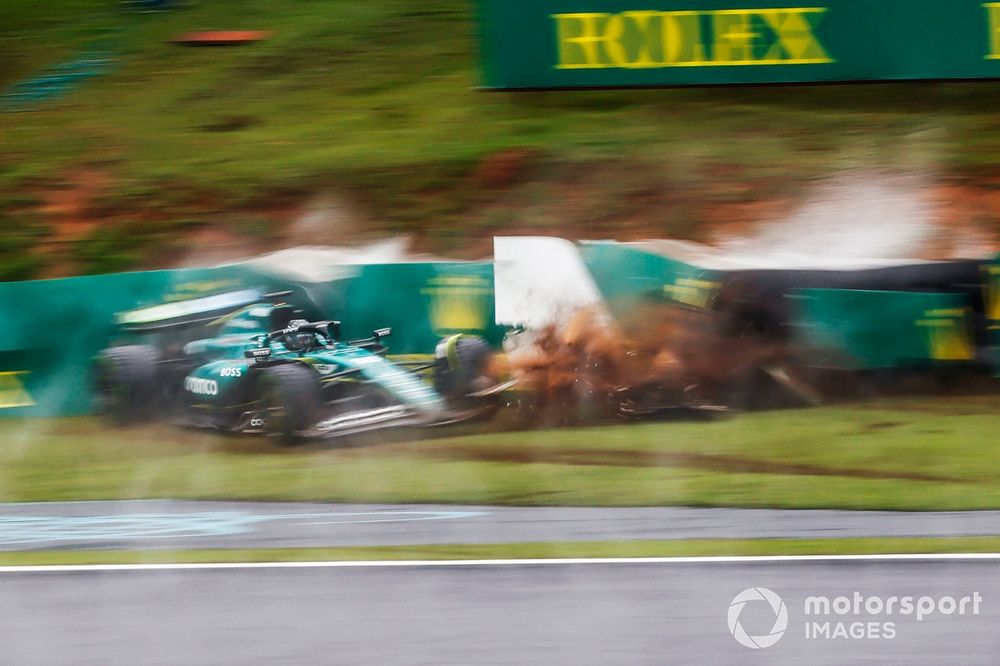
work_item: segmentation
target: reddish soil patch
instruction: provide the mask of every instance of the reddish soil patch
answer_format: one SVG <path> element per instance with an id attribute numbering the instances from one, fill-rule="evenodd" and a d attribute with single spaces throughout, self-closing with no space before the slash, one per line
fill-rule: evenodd
<path id="1" fill-rule="evenodd" d="M 318 194 L 309 191 L 269 192 L 263 187 L 253 202 L 230 203 L 210 193 L 198 193 L 196 183 L 177 185 L 173 190 L 133 197 L 115 197 L 118 185 L 111 173 L 93 167 L 62 175 L 60 184 L 40 186 L 32 193 L 41 203 L 31 211 L 54 230 L 39 250 L 46 255 L 48 277 L 73 273 L 75 267 L 65 256 L 70 245 L 104 224 L 190 220 L 202 223 L 184 239 L 165 233 L 164 248 L 154 248 L 140 267 L 162 267 L 177 258 L 190 261 L 184 246 L 211 245 L 204 261 L 225 260 L 302 243 L 344 243 L 377 233 L 400 232 L 412 237 L 415 251 L 449 257 L 477 259 L 491 255 L 493 235 L 556 235 L 571 239 L 611 238 L 623 241 L 657 238 L 683 238 L 708 242 L 745 235 L 787 217 L 799 208 L 811 183 L 779 183 L 739 170 L 720 168 L 678 183 L 662 171 L 625 161 L 608 161 L 592 164 L 557 163 L 531 148 L 510 148 L 483 157 L 467 174 L 426 195 L 437 205 L 427 205 L 427 219 L 393 218 L 401 206 L 366 199 L 362 192 L 341 193 L 352 205 L 341 206 L 339 197 L 331 218 L 299 235 L 295 221 L 303 219 Z M 1000 252 L 1000 178 L 986 174 L 946 178 L 921 187 L 937 229 L 913 258 L 943 258 Z M 269 223 L 248 234 L 242 220 Z"/>
<path id="2" fill-rule="evenodd" d="M 239 45 L 256 42 L 269 38 L 273 33 L 268 31 L 232 30 L 230 31 L 210 31 L 190 32 L 179 35 L 171 40 L 173 43 L 192 46 L 226 46 Z"/>
<path id="3" fill-rule="evenodd" d="M 99 222 L 89 214 L 90 203 L 102 193 L 111 182 L 111 178 L 103 172 L 91 170 L 83 170 L 69 176 L 63 186 L 55 189 L 47 189 L 43 191 L 39 210 L 54 227 L 53 240 L 74 240 L 90 232 Z"/>

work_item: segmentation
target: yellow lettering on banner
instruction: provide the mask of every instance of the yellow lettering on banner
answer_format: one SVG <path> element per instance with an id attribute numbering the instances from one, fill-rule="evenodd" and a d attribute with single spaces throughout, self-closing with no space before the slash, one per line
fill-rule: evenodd
<path id="1" fill-rule="evenodd" d="M 439 335 L 462 332 L 484 332 L 488 325 L 488 313 L 492 289 L 489 282 L 478 276 L 441 276 L 431 279 L 421 293 L 429 298 L 428 307 L 429 318 L 434 332 Z"/>
<path id="2" fill-rule="evenodd" d="M 661 288 L 666 296 L 679 303 L 699 308 L 708 308 L 721 285 L 719 282 L 690 278 L 682 278 L 678 277 L 673 284 L 666 284 Z"/>
<path id="3" fill-rule="evenodd" d="M 1000 59 L 1000 3 L 984 3 L 987 12 L 989 31 L 989 36 L 990 52 L 985 59 Z"/>
<path id="4" fill-rule="evenodd" d="M 967 329 L 965 318 L 967 311 L 960 309 L 955 311 L 947 310 L 932 310 L 925 312 L 925 316 L 934 318 L 929 319 L 917 320 L 916 324 L 927 329 L 929 336 L 929 354 L 931 359 L 946 361 L 956 361 L 973 360 L 975 356 L 971 335 Z"/>
<path id="5" fill-rule="evenodd" d="M 628 69 L 697 66 L 825 64 L 833 62 L 814 32 L 815 25 L 827 8 L 799 8 L 664 12 L 649 10 L 626 11 L 619 13 L 577 13 L 555 14 L 558 60 L 557 69 L 624 68 Z M 706 43 L 711 45 L 711 54 L 707 53 Z"/>
<path id="6" fill-rule="evenodd" d="M 777 40 L 768 53 L 766 59 L 799 62 L 831 62 L 827 53 L 816 37 L 806 15 L 810 13 L 824 13 L 825 9 L 780 10 L 763 13 L 763 18 L 777 35 Z"/>
<path id="7" fill-rule="evenodd" d="M 644 68 L 655 67 L 659 64 L 654 62 L 652 50 L 656 40 L 656 34 L 650 19 L 657 17 L 659 13 L 654 11 L 628 11 L 621 14 L 622 22 L 620 37 L 624 35 L 624 20 L 632 21 L 640 36 L 637 52 L 634 59 L 630 59 L 623 43 L 620 42 L 613 47 L 609 44 L 609 53 L 616 66 L 635 68 Z"/>
<path id="8" fill-rule="evenodd" d="M 992 329 L 1000 329 L 1000 266 L 986 266 L 983 268 L 984 276 L 984 286 L 983 286 L 986 317 Z"/>
<path id="9" fill-rule="evenodd" d="M 22 383 L 20 376 L 30 374 L 26 371 L 8 371 L 4 372 L 0 372 L 0 409 L 3 409 L 32 406 L 36 404 Z"/>
<path id="10" fill-rule="evenodd" d="M 715 41 L 713 51 L 713 59 L 718 64 L 752 63 L 755 59 L 755 43 L 762 35 L 752 30 L 752 14 L 744 12 L 721 12 L 714 13 L 714 31 Z"/>
<path id="11" fill-rule="evenodd" d="M 653 58 L 652 50 L 657 40 L 650 19 L 659 17 L 661 13 L 653 11 L 630 11 L 619 14 L 595 13 L 584 13 L 555 15 L 559 42 L 559 67 L 564 69 L 613 67 L 620 68 L 644 68 L 660 66 Z M 634 28 L 639 34 L 639 39 L 627 41 L 625 32 Z M 630 54 L 629 45 L 635 45 L 635 57 Z"/>
<path id="12" fill-rule="evenodd" d="M 955 361 L 974 360 L 974 352 L 967 334 L 959 327 L 958 322 L 950 322 L 948 325 L 930 329 L 932 338 L 931 347 L 931 358 L 936 360 Z"/>
<path id="13" fill-rule="evenodd" d="M 619 67 L 627 67 L 629 62 L 628 56 L 623 39 L 625 32 L 625 15 L 618 14 L 616 15 L 609 15 L 605 23 L 600 44 L 603 45 L 610 66 Z"/>
<path id="14" fill-rule="evenodd" d="M 679 66 L 689 64 L 700 64 L 707 63 L 705 48 L 702 38 L 702 33 L 699 12 L 670 12 L 661 14 L 663 30 L 662 36 L 663 60 L 656 66 Z"/>
<path id="15" fill-rule="evenodd" d="M 559 47 L 559 67 L 568 69 L 579 68 L 593 68 L 604 67 L 598 57 L 598 44 L 605 38 L 597 31 L 611 14 L 601 13 L 576 13 L 555 15 Z"/>

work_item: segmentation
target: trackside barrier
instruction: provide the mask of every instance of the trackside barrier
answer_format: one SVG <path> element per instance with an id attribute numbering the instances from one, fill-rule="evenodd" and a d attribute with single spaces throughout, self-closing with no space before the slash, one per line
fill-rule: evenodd
<path id="1" fill-rule="evenodd" d="M 295 289 L 306 293 L 317 307 L 317 316 L 341 320 L 344 338 L 366 338 L 374 328 L 393 327 L 390 349 L 395 354 L 430 354 L 441 337 L 455 333 L 477 334 L 497 345 L 505 331 L 495 323 L 494 274 L 492 262 L 429 262 L 351 266 L 339 279 L 316 283 L 285 279 L 246 264 L 207 269 L 155 271 L 0 284 L 0 416 L 52 416 L 90 413 L 93 404 L 92 359 L 117 336 L 114 314 L 138 307 L 248 288 L 274 290 Z M 794 341 L 815 351 L 828 368 L 863 369 L 964 362 L 979 357 L 981 345 L 991 344 L 994 362 L 1000 352 L 1000 257 L 982 264 L 983 300 L 961 293 L 825 288 L 793 289 L 775 298 L 788 306 L 787 327 Z M 581 243 L 580 253 L 611 313 L 624 319 L 642 303 L 652 302 L 704 309 L 719 308 L 720 297 L 735 278 L 745 279 L 751 273 L 707 269 L 635 245 L 606 242 Z M 988 327 L 987 336 L 972 335 L 974 315 Z"/>
<path id="2" fill-rule="evenodd" d="M 790 294 L 796 314 L 792 323 L 797 343 L 810 350 L 810 360 L 812 365 L 842 369 L 871 369 L 926 366 L 933 363 L 970 362 L 976 359 L 971 306 L 968 297 L 962 294 L 825 289 L 799 289 Z"/>
<path id="3" fill-rule="evenodd" d="M 477 333 L 498 344 L 503 331 L 493 323 L 493 276 L 491 263 L 440 263 L 367 265 L 346 273 L 343 279 L 321 283 L 301 283 L 270 275 L 248 266 L 230 266 L 208 269 L 150 271 L 0 284 L 0 393 L 0 417 L 79 415 L 93 411 L 92 361 L 96 354 L 119 335 L 114 319 L 117 312 L 167 301 L 177 301 L 250 287 L 274 291 L 292 288 L 306 292 L 319 309 L 318 316 L 342 320 L 344 337 L 357 338 L 369 336 L 375 327 L 393 326 L 390 350 L 398 354 L 431 353 L 440 337 L 452 333 Z"/>
<path id="4" fill-rule="evenodd" d="M 996 376 L 1000 377 L 1000 255 L 996 255 L 992 262 L 985 264 L 983 268 L 985 309 L 992 349 L 992 353 Z"/>
<path id="5" fill-rule="evenodd" d="M 765 335 L 809 350 L 809 361 L 823 367 L 847 370 L 916 367 L 985 361 L 984 356 L 992 353 L 995 369 L 1000 348 L 1000 259 L 983 264 L 983 300 L 967 292 L 965 276 L 973 284 L 978 268 L 973 261 L 971 272 L 960 266 L 926 264 L 874 270 L 766 270 L 741 267 L 725 270 L 707 269 L 670 256 L 672 248 L 656 243 L 621 243 L 609 242 L 583 242 L 579 249 L 610 311 L 621 321 L 641 325 L 634 320 L 646 311 L 638 305 L 656 303 L 699 309 L 718 310 L 758 327 L 764 321 Z M 988 336 L 981 335 L 983 323 L 990 329 Z"/>
<path id="6" fill-rule="evenodd" d="M 710 308 L 722 284 L 723 272 L 710 270 L 642 249 L 638 246 L 607 241 L 581 243 L 580 252 L 610 310 L 620 318 L 626 316 L 640 302 L 653 300 L 702 309 Z"/>
<path id="7" fill-rule="evenodd" d="M 0 416 L 45 416 L 88 413 L 91 408 L 91 362 L 95 354 L 108 344 L 115 332 L 114 316 L 117 312 L 152 303 L 225 291 L 245 286 L 250 277 L 234 269 L 207 269 L 201 270 L 140 272 L 24 282 L 0 283 L 0 315 L 4 324 L 0 329 Z"/>
<path id="8" fill-rule="evenodd" d="M 458 333 L 469 333 L 483 337 L 496 346 L 502 339 L 505 331 L 494 323 L 494 287 L 493 266 L 491 262 L 463 263 L 441 263 L 368 264 L 360 267 L 356 276 L 343 283 L 342 325 L 345 337 L 367 337 L 373 329 L 388 326 L 394 330 L 388 344 L 393 354 L 431 353 L 440 337 Z"/>

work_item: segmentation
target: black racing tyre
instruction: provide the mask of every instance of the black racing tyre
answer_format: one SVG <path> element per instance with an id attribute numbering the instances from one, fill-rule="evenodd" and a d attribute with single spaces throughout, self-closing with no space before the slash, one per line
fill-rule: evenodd
<path id="1" fill-rule="evenodd" d="M 318 422 L 321 411 L 321 389 L 315 372 L 300 363 L 271 366 L 261 371 L 257 383 L 258 390 L 265 410 L 265 427 L 268 434 L 279 439 L 282 443 L 291 444 L 299 441 L 302 432 Z"/>
<path id="2" fill-rule="evenodd" d="M 95 371 L 99 409 L 114 421 L 123 424 L 147 421 L 160 411 L 163 394 L 158 363 L 160 354 L 156 348 L 148 345 L 127 345 L 105 349 L 97 357 Z"/>
<path id="3" fill-rule="evenodd" d="M 434 387 L 443 396 L 459 398 L 475 390 L 474 383 L 485 375 L 487 363 L 493 352 L 491 346 L 480 337 L 469 335 L 456 335 L 443 339 L 438 345 L 435 352 Z"/>

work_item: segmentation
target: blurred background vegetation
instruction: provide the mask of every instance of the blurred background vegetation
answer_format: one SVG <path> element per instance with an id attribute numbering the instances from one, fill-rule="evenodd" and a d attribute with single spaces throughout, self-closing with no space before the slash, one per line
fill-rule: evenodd
<path id="1" fill-rule="evenodd" d="M 486 256 L 494 233 L 551 233 L 580 238 L 711 237 L 717 230 L 785 214 L 813 184 L 845 171 L 872 170 L 918 175 L 954 215 L 995 235 L 1000 211 L 1000 84 L 992 82 L 510 93 L 478 92 L 474 9 L 470 0 L 295 0 L 198 0 L 155 13 L 111 0 L 6 0 L 0 8 L 0 225 L 0 279 L 9 280 L 193 263 L 214 258 L 196 251 L 204 245 L 247 254 L 290 244 L 355 242 L 380 234 L 411 234 L 418 250 L 461 257 Z M 85 78 L 54 99 L 26 103 L 9 92 L 20 84 L 89 52 L 98 41 L 109 56 L 102 75 Z M 190 48 L 170 41 L 184 31 L 207 30 L 269 30 L 272 36 L 255 44 L 224 48 Z M 300 224 L 321 209 L 320 224 Z"/>

